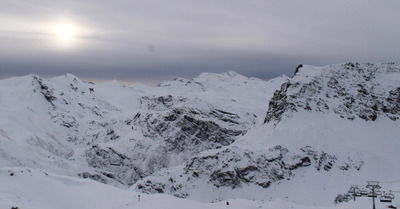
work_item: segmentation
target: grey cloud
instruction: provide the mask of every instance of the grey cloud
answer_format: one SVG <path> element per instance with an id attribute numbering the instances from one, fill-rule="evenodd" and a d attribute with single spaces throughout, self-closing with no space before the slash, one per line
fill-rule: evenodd
<path id="1" fill-rule="evenodd" d="M 120 0 L 116 1 L 94 0 L 83 1 L 71 0 L 52 1 L 48 0 L 34 1 L 13 0 L 0 2 L 0 12 L 7 20 L 8 29 L 0 30 L 0 57 L 1 77 L 26 73 L 36 73 L 46 75 L 56 75 L 68 72 L 87 77 L 117 79 L 164 79 L 182 76 L 191 77 L 203 72 L 222 72 L 233 70 L 245 75 L 258 77 L 266 79 L 283 74 L 290 75 L 297 64 L 327 65 L 339 62 L 356 61 L 398 61 L 400 57 L 398 43 L 400 39 L 400 16 L 397 10 L 400 6 L 400 2 L 392 0 L 384 1 L 334 1 L 330 2 L 313 0 L 297 1 L 264 1 L 212 0 L 198 1 L 190 0 L 182 1 L 178 0 L 164 1 L 153 0 L 143 1 L 134 1 Z M 50 21 L 59 16 L 66 17 L 82 27 L 85 32 L 76 37 L 76 48 L 58 49 L 48 42 L 49 34 L 30 30 L 29 24 Z M 20 31 L 12 30 L 14 20 L 16 25 L 25 30 Z M 0 26 L 6 24 L 3 17 Z"/>

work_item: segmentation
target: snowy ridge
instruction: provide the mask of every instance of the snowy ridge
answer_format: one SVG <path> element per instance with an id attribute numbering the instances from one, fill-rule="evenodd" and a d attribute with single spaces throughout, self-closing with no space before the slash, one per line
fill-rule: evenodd
<path id="1" fill-rule="evenodd" d="M 396 63 L 348 63 L 321 67 L 303 66 L 292 79 L 284 76 L 267 81 L 242 76 L 232 72 L 221 74 L 204 73 L 194 79 L 177 79 L 160 83 L 156 88 L 134 84 L 128 88 L 116 81 L 100 84 L 86 83 L 69 74 L 51 79 L 43 79 L 36 75 L 0 80 L 0 173 L 1 183 L 17 177 L 6 185 L 7 191 L 2 190 L 2 194 L 10 193 L 7 199 L 17 201 L 19 193 L 28 201 L 18 201 L 32 208 L 54 208 L 53 201 L 43 205 L 39 204 L 43 197 L 25 193 L 18 181 L 38 180 L 35 189 L 48 184 L 81 201 L 86 198 L 91 202 L 81 208 L 95 208 L 103 202 L 107 208 L 135 208 L 140 206 L 129 199 L 136 192 L 169 194 L 189 200 L 175 200 L 170 196 L 141 194 L 149 200 L 145 206 L 164 200 L 181 209 L 191 203 L 195 207 L 221 207 L 225 200 L 250 208 L 288 208 L 331 208 L 336 195 L 346 192 L 351 184 L 363 185 L 368 180 L 387 180 L 398 179 L 400 168 L 398 163 L 400 142 L 397 138 L 400 134 L 400 65 Z M 123 205 L 111 200 L 94 203 L 94 196 L 85 195 L 83 199 L 66 191 L 77 191 L 77 187 L 89 192 L 100 187 L 106 191 L 120 195 Z M 361 205 L 355 204 L 340 205 L 333 208 L 361 208 L 369 203 L 361 201 Z M 95 183 L 85 178 L 125 188 L 124 190 Z M 400 190 L 399 184 L 384 186 L 385 190 Z M 45 173 L 54 173 L 71 177 L 49 178 Z M 0 205 L 10 207 L 12 202 L 1 201 Z M 201 203 L 192 200 L 219 202 L 215 204 Z M 27 175 L 10 176 L 10 172 Z M 30 169 L 34 174 L 27 174 Z"/>
<path id="2" fill-rule="evenodd" d="M 225 74 L 201 74 L 196 82 L 213 90 L 211 95 L 200 90 L 196 92 L 194 87 L 183 88 L 171 81 L 169 87 L 146 87 L 138 85 L 126 87 L 115 81 L 97 85 L 83 82 L 71 74 L 49 79 L 43 79 L 36 75 L 7 79 L 0 82 L 1 89 L 0 94 L 2 120 L 0 129 L 2 146 L 0 152 L 2 157 L 1 166 L 20 166 L 37 167 L 63 174 L 92 178 L 105 183 L 130 185 L 162 168 L 178 165 L 204 150 L 219 148 L 230 144 L 249 130 L 262 122 L 261 113 L 266 110 L 268 98 L 285 78 L 275 82 L 266 82 L 258 79 L 248 78 L 232 72 Z M 252 93 L 257 105 L 250 106 L 242 101 L 241 94 L 248 88 L 255 88 L 259 90 Z M 218 82 L 213 86 L 212 81 L 218 75 Z M 236 81 L 242 85 L 232 84 Z M 31 150 L 28 154 L 25 150 Z"/>
<path id="3" fill-rule="evenodd" d="M 362 64 L 356 63 L 348 63 L 340 65 L 335 65 L 319 68 L 308 66 L 303 66 L 294 78 L 284 83 L 279 91 L 276 91 L 270 102 L 265 122 L 269 122 L 274 121 L 278 122 L 282 119 L 282 115 L 289 116 L 300 108 L 309 111 L 316 111 L 326 113 L 332 112 L 341 116 L 340 117 L 352 120 L 357 117 L 367 120 L 375 120 L 380 116 L 386 116 L 393 120 L 399 119 L 400 109 L 400 66 L 395 63 L 382 63 L 376 64 L 366 63 Z"/>

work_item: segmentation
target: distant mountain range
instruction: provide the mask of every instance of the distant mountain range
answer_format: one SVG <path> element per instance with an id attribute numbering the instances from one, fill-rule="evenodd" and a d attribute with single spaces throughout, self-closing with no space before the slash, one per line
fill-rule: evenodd
<path id="1" fill-rule="evenodd" d="M 247 77 L 231 72 L 221 74 L 205 73 L 193 79 L 180 78 L 160 83 L 156 88 L 137 84 L 127 87 L 115 81 L 99 84 L 87 83 L 70 74 L 49 79 L 42 79 L 37 74 L 0 80 L 0 167 L 21 167 L 38 168 L 59 174 L 91 179 L 116 186 L 127 186 L 146 193 L 166 193 L 179 197 L 211 202 L 232 198 L 267 200 L 282 198 L 298 203 L 330 205 L 337 194 L 345 192 L 350 184 L 362 184 L 369 180 L 397 179 L 400 173 L 399 157 L 400 139 L 400 63 L 346 63 L 322 67 L 302 66 L 292 78 L 283 76 L 267 81 Z"/>

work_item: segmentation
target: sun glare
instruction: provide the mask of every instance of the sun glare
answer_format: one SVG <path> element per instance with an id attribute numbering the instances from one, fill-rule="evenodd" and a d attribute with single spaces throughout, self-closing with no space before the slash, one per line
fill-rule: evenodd
<path id="1" fill-rule="evenodd" d="M 89 37 L 93 32 L 89 27 L 85 26 L 77 19 L 65 17 L 57 17 L 59 18 L 54 18 L 54 20 L 48 23 L 48 27 L 45 29 L 48 29 L 49 38 L 51 39 L 54 50 L 65 51 L 70 51 L 68 52 L 74 51 L 82 47 L 83 44 L 87 43 L 87 38 L 84 37 Z"/>
<path id="2" fill-rule="evenodd" d="M 52 27 L 52 38 L 54 42 L 53 42 L 56 49 L 64 51 L 65 50 L 70 50 L 76 48 L 79 37 L 79 33 L 78 28 L 79 29 L 76 24 L 71 23 L 71 21 L 59 21 L 58 23 L 54 23 Z"/>
<path id="3" fill-rule="evenodd" d="M 56 29 L 57 34 L 59 39 L 63 41 L 68 41 L 72 39 L 75 33 L 75 29 L 72 26 L 68 25 L 59 25 Z"/>

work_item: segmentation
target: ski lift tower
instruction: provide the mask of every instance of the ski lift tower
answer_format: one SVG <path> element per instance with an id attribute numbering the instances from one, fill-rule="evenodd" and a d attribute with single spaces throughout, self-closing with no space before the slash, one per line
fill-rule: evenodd
<path id="1" fill-rule="evenodd" d="M 375 204 L 375 197 L 377 197 L 377 189 L 378 191 L 381 187 L 379 185 L 379 181 L 367 181 L 368 184 L 367 187 L 368 188 L 371 190 L 370 195 L 367 196 L 372 197 L 373 201 L 373 209 L 376 209 Z"/>
<path id="2" fill-rule="evenodd" d="M 352 195 L 354 199 L 354 201 L 356 201 L 356 197 L 360 197 L 361 195 L 360 189 L 359 189 L 357 185 L 352 185 L 350 188 L 348 193 Z"/>

